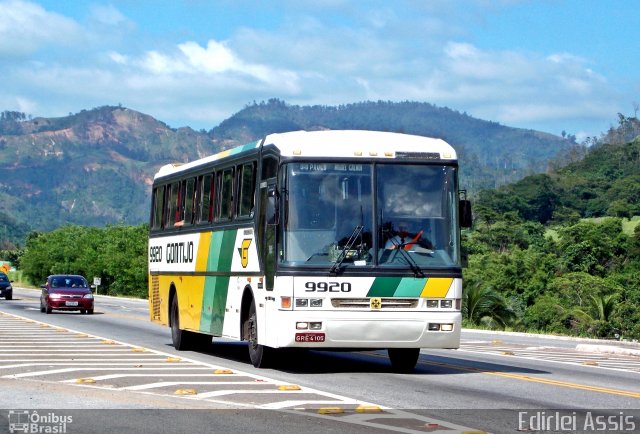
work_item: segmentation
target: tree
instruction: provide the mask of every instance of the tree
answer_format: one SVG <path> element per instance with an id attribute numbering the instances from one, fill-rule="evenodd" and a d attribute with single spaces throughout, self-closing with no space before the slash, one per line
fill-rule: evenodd
<path id="1" fill-rule="evenodd" d="M 472 285 L 466 285 L 463 291 L 463 296 L 462 315 L 464 320 L 476 326 L 489 323 L 495 323 L 499 327 L 504 329 L 507 325 L 511 324 L 515 318 L 513 311 L 508 307 L 505 299 L 497 292 L 488 286 L 483 286 L 478 282 Z"/>
<path id="2" fill-rule="evenodd" d="M 625 218 L 632 218 L 632 213 L 631 208 L 625 200 L 619 199 L 612 201 L 607 211 L 607 215 L 616 217 Z"/>
<path id="3" fill-rule="evenodd" d="M 559 248 L 560 262 L 564 271 L 569 272 L 584 272 L 599 276 L 603 276 L 608 272 L 620 266 L 620 262 L 624 260 L 624 253 L 627 237 L 622 230 L 622 223 L 620 219 L 608 218 L 599 223 L 591 221 L 583 221 L 571 226 L 562 228 L 559 232 L 560 237 Z"/>
<path id="4" fill-rule="evenodd" d="M 102 277 L 101 292 L 145 297 L 147 293 L 147 241 L 148 225 L 139 226 L 109 226 L 105 228 L 66 226 L 47 233 L 33 233 L 28 237 L 22 261 L 22 269 L 26 278 L 34 284 L 41 284 L 49 274 L 80 274 L 91 280 L 92 277 Z"/>
<path id="5" fill-rule="evenodd" d="M 555 295 L 547 294 L 536 300 L 535 304 L 527 309 L 524 314 L 523 323 L 528 330 L 532 330 L 549 333 L 566 333 L 569 316 L 566 309 L 562 306 L 559 299 Z"/>

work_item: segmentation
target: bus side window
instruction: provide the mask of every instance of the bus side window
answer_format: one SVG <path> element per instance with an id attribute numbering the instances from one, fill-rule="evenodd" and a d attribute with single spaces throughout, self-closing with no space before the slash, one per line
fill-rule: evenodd
<path id="1" fill-rule="evenodd" d="M 178 187 L 177 192 L 177 202 L 175 210 L 175 219 L 174 226 L 179 227 L 184 226 L 185 222 L 185 213 L 186 185 L 186 181 L 182 181 L 177 183 Z"/>
<path id="2" fill-rule="evenodd" d="M 239 185 L 238 216 L 241 217 L 246 217 L 250 216 L 254 206 L 255 178 L 255 163 L 250 163 L 241 165 L 239 177 Z"/>
<path id="3" fill-rule="evenodd" d="M 176 222 L 176 217 L 178 216 L 179 196 L 178 192 L 179 190 L 179 182 L 175 182 L 167 186 L 166 190 L 165 209 L 165 228 L 174 226 Z"/>
<path id="4" fill-rule="evenodd" d="M 275 178 L 277 174 L 278 160 L 275 158 L 270 156 L 263 159 L 262 166 L 261 179 L 264 180 Z"/>
<path id="5" fill-rule="evenodd" d="M 154 203 L 152 209 L 153 214 L 152 221 L 152 229 L 161 229 L 163 221 L 164 198 L 165 192 L 165 186 L 160 186 L 155 188 L 154 189 L 153 199 Z"/>
<path id="6" fill-rule="evenodd" d="M 217 216 L 216 220 L 221 221 L 229 220 L 232 218 L 233 206 L 232 207 L 233 202 L 234 168 L 228 168 L 219 173 L 217 178 L 218 192 Z"/>
<path id="7" fill-rule="evenodd" d="M 213 219 L 214 189 L 214 182 L 215 178 L 213 173 L 207 174 L 200 177 L 200 190 L 199 213 L 198 222 L 203 223 L 207 222 L 211 223 Z"/>
<path id="8" fill-rule="evenodd" d="M 183 218 L 186 225 L 192 225 L 195 221 L 195 212 L 194 207 L 196 199 L 195 196 L 195 188 L 196 178 L 193 177 L 186 180 L 186 184 L 184 206 L 184 213 Z"/>

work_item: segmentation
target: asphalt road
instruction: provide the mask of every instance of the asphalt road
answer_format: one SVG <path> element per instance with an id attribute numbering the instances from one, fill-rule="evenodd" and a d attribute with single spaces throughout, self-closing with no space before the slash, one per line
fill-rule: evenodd
<path id="1" fill-rule="evenodd" d="M 580 432 L 605 428 L 619 432 L 640 430 L 640 350 L 637 346 L 616 344 L 613 348 L 626 351 L 602 351 L 601 343 L 533 336 L 464 331 L 461 350 L 423 350 L 415 374 L 393 374 L 384 352 L 327 352 L 291 353 L 278 369 L 255 369 L 249 362 L 245 344 L 216 339 L 204 352 L 176 352 L 171 345 L 169 329 L 149 322 L 146 301 L 97 296 L 95 314 L 63 313 L 44 314 L 39 311 L 38 291 L 16 288 L 13 301 L 0 300 L 0 431 L 5 428 L 2 421 L 29 419 L 50 427 L 70 416 L 64 432 L 191 432 L 205 428 L 218 432 L 390 432 L 511 432 L 539 428 L 568 428 Z"/>

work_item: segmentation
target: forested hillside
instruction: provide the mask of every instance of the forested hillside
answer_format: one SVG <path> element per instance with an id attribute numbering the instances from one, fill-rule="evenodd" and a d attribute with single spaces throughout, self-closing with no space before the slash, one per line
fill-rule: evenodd
<path id="1" fill-rule="evenodd" d="M 213 129 L 212 133 L 216 141 L 239 144 L 254 140 L 269 133 L 296 130 L 335 129 L 362 129 L 397 132 L 442 138 L 455 147 L 461 156 L 461 169 L 463 184 L 469 191 L 477 191 L 483 188 L 492 188 L 518 180 L 527 175 L 546 171 L 550 162 L 561 156 L 566 157 L 575 145 L 575 136 L 568 135 L 564 138 L 536 131 L 511 128 L 491 121 L 481 120 L 445 107 L 438 107 L 431 104 L 418 102 L 366 102 L 335 106 L 302 106 L 290 105 L 273 98 L 267 102 L 257 103 L 248 106 Z"/>
<path id="2" fill-rule="evenodd" d="M 472 192 L 518 180 L 527 174 L 545 171 L 548 164 L 560 155 L 566 155 L 574 145 L 572 136 L 564 138 L 530 130 L 516 129 L 477 119 L 450 109 L 417 102 L 367 102 L 334 107 L 324 106 L 293 106 L 276 99 L 250 105 L 208 132 L 184 128 L 174 129 L 150 116 L 123 107 L 105 106 L 59 118 L 32 118 L 24 113 L 7 111 L 0 114 L 0 245 L 22 244 L 30 230 L 51 230 L 65 224 L 96 226 L 121 223 L 135 225 L 148 221 L 149 193 L 153 175 L 161 165 L 172 162 L 185 162 L 255 140 L 270 133 L 304 129 L 365 129 L 401 132 L 445 138 L 459 150 L 464 188 Z"/>
<path id="3" fill-rule="evenodd" d="M 521 219 L 543 223 L 575 222 L 579 217 L 599 217 L 604 216 L 627 217 L 640 214 L 640 136 L 633 141 L 623 144 L 605 144 L 593 146 L 583 160 L 570 164 L 555 171 L 525 178 L 518 182 L 493 190 L 482 191 L 479 196 L 478 211 L 484 218 L 491 219 L 493 214 L 516 213 Z"/>
<path id="4" fill-rule="evenodd" d="M 465 271 L 465 311 L 467 323 L 495 327 L 510 327 L 517 330 L 552 332 L 575 335 L 640 339 L 640 204 L 640 136 L 627 144 L 596 145 L 583 160 L 549 173 L 528 177 L 512 185 L 481 193 L 475 208 L 476 223 L 474 231 L 466 234 L 465 245 L 469 254 L 469 266 Z"/>
<path id="5" fill-rule="evenodd" d="M 139 224 L 147 220 L 149 209 L 149 192 L 153 175 L 161 165 L 171 162 L 184 162 L 215 153 L 217 149 L 205 133 L 198 133 L 188 128 L 174 130 L 149 116 L 126 108 L 107 106 L 60 118 L 42 118 L 28 119 L 19 113 L 4 111 L 0 122 L 0 243 L 23 242 L 29 230 L 51 230 L 65 224 L 77 224 L 95 226 L 120 223 Z"/>

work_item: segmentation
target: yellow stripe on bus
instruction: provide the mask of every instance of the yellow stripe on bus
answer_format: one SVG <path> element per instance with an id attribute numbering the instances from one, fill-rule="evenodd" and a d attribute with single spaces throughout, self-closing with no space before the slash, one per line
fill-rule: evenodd
<path id="1" fill-rule="evenodd" d="M 212 232 L 204 232 L 200 234 L 200 237 L 196 259 L 195 271 L 204 271 L 206 270 L 210 247 Z"/>
<path id="2" fill-rule="evenodd" d="M 180 320 L 181 328 L 199 331 L 201 319 L 204 288 L 206 279 L 205 276 L 171 275 L 160 276 L 160 288 L 169 288 L 172 282 L 176 287 L 179 298 Z M 196 262 L 194 271 L 201 272 L 206 270 L 208 261 L 211 241 L 211 232 L 204 232 L 200 234 L 200 238 L 196 255 Z M 168 299 L 168 294 L 164 293 L 162 299 Z"/>
<path id="3" fill-rule="evenodd" d="M 453 282 L 453 278 L 438 278 L 432 277 L 428 278 L 420 296 L 420 297 L 425 298 L 445 298 Z"/>

